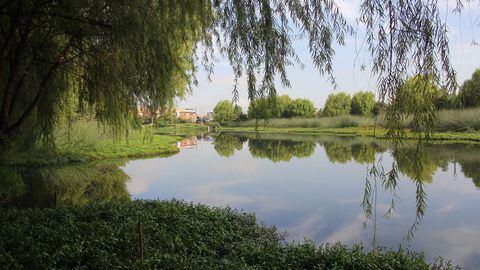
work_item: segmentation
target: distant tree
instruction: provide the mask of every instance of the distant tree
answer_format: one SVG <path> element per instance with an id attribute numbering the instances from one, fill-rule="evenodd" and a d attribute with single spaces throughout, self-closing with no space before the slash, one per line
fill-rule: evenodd
<path id="1" fill-rule="evenodd" d="M 399 95 L 393 103 L 394 106 L 401 112 L 408 116 L 412 116 L 408 124 L 409 128 L 416 132 L 425 132 L 428 134 L 432 131 L 435 120 L 435 101 L 440 97 L 441 93 L 434 81 L 430 76 L 422 75 L 418 75 L 409 79 L 408 79 L 399 91 Z M 397 123 L 397 125 L 402 125 L 401 123 Z"/>
<path id="2" fill-rule="evenodd" d="M 311 101 L 307 99 L 300 98 L 293 100 L 287 107 L 285 112 L 285 116 L 288 117 L 311 118 L 315 117 L 316 109 L 312 101 Z"/>
<path id="3" fill-rule="evenodd" d="M 472 77 L 464 82 L 460 89 L 460 91 L 458 97 L 460 102 L 462 106 L 467 107 L 475 107 L 480 106 L 480 69 L 477 69 L 472 75 Z"/>
<path id="4" fill-rule="evenodd" d="M 383 110 L 385 110 L 386 106 L 386 104 L 380 101 L 377 101 L 372 109 L 372 114 L 375 116 L 379 115 L 382 111 Z"/>
<path id="5" fill-rule="evenodd" d="M 337 94 L 330 94 L 326 100 L 323 112 L 324 116 L 329 116 L 327 117 L 349 114 L 350 112 L 351 100 L 350 95 L 344 92 L 341 92 Z"/>
<path id="6" fill-rule="evenodd" d="M 243 111 L 241 107 L 237 105 L 234 106 L 235 120 L 240 121 L 242 121 L 247 120 L 247 116 Z"/>
<path id="7" fill-rule="evenodd" d="M 229 123 L 235 120 L 237 115 L 235 114 L 235 110 L 234 106 L 231 101 L 227 100 L 223 100 L 223 101 L 218 102 L 213 111 L 214 113 L 214 121 L 218 122 L 219 124 L 224 125 Z"/>
<path id="8" fill-rule="evenodd" d="M 275 100 L 271 98 L 260 98 L 250 102 L 248 110 L 248 117 L 252 119 L 267 119 L 275 117 L 276 105 L 276 100 Z"/>
<path id="9" fill-rule="evenodd" d="M 276 99 L 275 117 L 279 118 L 286 117 L 287 117 L 286 114 L 287 107 L 292 103 L 292 99 L 287 95 L 281 95 L 283 96 L 278 96 Z"/>
<path id="10" fill-rule="evenodd" d="M 316 117 L 323 117 L 324 116 L 323 111 L 323 110 L 324 109 L 320 108 L 317 110 Z"/>
<path id="11" fill-rule="evenodd" d="M 375 105 L 375 97 L 374 93 L 370 92 L 358 92 L 353 95 L 351 102 L 351 108 L 350 113 L 354 115 L 370 115 L 372 114 L 372 110 Z"/>

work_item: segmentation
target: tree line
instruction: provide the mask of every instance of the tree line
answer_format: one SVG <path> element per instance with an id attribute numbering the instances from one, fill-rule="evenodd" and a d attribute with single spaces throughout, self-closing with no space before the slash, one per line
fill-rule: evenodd
<path id="1" fill-rule="evenodd" d="M 247 113 L 243 113 L 242 109 L 229 100 L 221 100 L 214 109 L 214 120 L 222 125 L 234 121 L 240 121 L 248 119 L 297 118 L 331 117 L 351 114 L 349 115 L 372 116 L 377 115 L 383 110 L 387 110 L 387 106 L 397 106 L 402 113 L 412 114 L 427 110 L 429 106 L 434 106 L 436 110 L 468 108 L 480 106 L 480 68 L 472 74 L 472 77 L 464 82 L 457 93 L 451 93 L 435 84 L 433 79 L 428 76 L 420 75 L 408 79 L 399 92 L 399 96 L 388 104 L 376 100 L 374 92 L 369 91 L 361 91 L 351 95 L 345 92 L 332 93 L 328 96 L 323 108 L 316 108 L 311 100 L 304 98 L 293 99 L 287 95 L 259 98 L 250 102 Z M 429 119 L 419 119 L 417 125 L 425 125 Z"/>

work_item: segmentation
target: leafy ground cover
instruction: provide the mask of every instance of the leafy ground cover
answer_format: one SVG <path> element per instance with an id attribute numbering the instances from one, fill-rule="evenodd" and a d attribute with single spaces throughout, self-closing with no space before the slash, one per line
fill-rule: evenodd
<path id="1" fill-rule="evenodd" d="M 360 245 L 350 249 L 340 244 L 317 246 L 311 242 L 299 243 L 286 243 L 274 227 L 259 226 L 254 215 L 244 213 L 228 208 L 213 208 L 202 205 L 195 205 L 177 201 L 132 201 L 125 200 L 102 204 L 93 204 L 83 207 L 62 207 L 54 209 L 0 209 L 0 265 L 6 269 L 166 269 L 452 269 L 451 265 L 440 260 L 429 266 L 421 253 L 414 253 L 403 250 L 390 250 L 378 249 L 366 252 Z"/>

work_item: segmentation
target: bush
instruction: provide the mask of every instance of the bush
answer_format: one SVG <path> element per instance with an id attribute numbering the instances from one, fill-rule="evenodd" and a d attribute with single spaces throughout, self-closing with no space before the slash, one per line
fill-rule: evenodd
<path id="1" fill-rule="evenodd" d="M 353 97 L 351 101 L 351 114 L 356 115 L 371 115 L 373 109 L 375 105 L 375 97 L 374 93 L 370 92 L 358 92 L 353 95 Z"/>
<path id="2" fill-rule="evenodd" d="M 337 116 L 348 114 L 350 113 L 351 100 L 350 95 L 347 94 L 343 92 L 341 92 L 337 94 L 330 94 L 327 99 L 324 107 L 323 114 L 323 115 L 328 117 Z"/>
<path id="3" fill-rule="evenodd" d="M 176 201 L 163 202 L 159 201 L 125 201 L 103 204 L 94 204 L 84 207 L 65 207 L 54 209 L 18 209 L 0 210 L 0 265 L 6 269 L 199 269 L 430 269 L 423 255 L 402 250 L 397 251 L 378 249 L 367 252 L 360 246 L 356 246 L 351 249 L 339 244 L 316 247 L 311 241 L 301 244 L 285 244 L 281 237 L 274 228 L 268 228 L 257 224 L 254 215 L 238 212 L 229 208 L 213 208 L 201 205 L 194 205 Z M 139 236 L 138 229 L 140 220 L 142 224 L 143 238 L 145 252 L 143 260 L 138 259 Z M 449 269 L 447 265 L 435 269 Z"/>

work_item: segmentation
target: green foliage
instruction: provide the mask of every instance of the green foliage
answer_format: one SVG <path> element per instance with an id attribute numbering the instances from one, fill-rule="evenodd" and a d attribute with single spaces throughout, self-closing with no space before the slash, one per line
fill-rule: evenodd
<path id="1" fill-rule="evenodd" d="M 168 4 L 147 0 L 126 3 L 115 1 L 104 2 L 90 1 L 50 1 L 39 3 L 28 0 L 23 0 L 2 4 L 0 24 L 9 30 L 0 37 L 1 55 L 0 94 L 2 98 L 0 107 L 0 138 L 11 139 L 18 137 L 23 133 L 36 133 L 36 140 L 31 141 L 32 145 L 39 139 L 47 139 L 62 115 L 69 121 L 75 113 L 91 111 L 98 121 L 116 129 L 129 128 L 138 102 L 158 107 L 171 103 L 175 97 L 182 97 L 187 93 L 195 63 L 193 52 L 195 44 L 203 33 L 212 23 L 212 8 L 209 2 L 197 1 L 188 5 L 178 2 Z"/>
<path id="2" fill-rule="evenodd" d="M 262 98 L 256 99 L 250 102 L 248 109 L 248 117 L 251 119 L 268 119 L 272 118 L 277 114 L 276 109 L 276 101 L 273 97 L 269 97 L 267 98 Z"/>
<path id="3" fill-rule="evenodd" d="M 460 89 L 460 91 L 458 95 L 458 98 L 461 104 L 465 107 L 476 107 L 480 106 L 480 69 L 477 69 L 472 75 L 472 77 L 464 82 Z"/>
<path id="4" fill-rule="evenodd" d="M 373 92 L 358 92 L 353 95 L 351 102 L 351 109 L 350 113 L 354 115 L 371 115 L 373 109 L 375 105 L 375 96 Z"/>
<path id="5" fill-rule="evenodd" d="M 11 198 L 20 196 L 25 190 L 25 186 L 20 175 L 12 168 L 0 166 L 0 207 L 3 202 L 7 201 Z"/>
<path id="6" fill-rule="evenodd" d="M 292 103 L 292 99 L 287 95 L 281 95 L 276 98 L 276 113 L 274 116 L 275 118 L 290 117 L 288 116 L 287 115 L 287 109 L 290 105 Z"/>
<path id="7" fill-rule="evenodd" d="M 214 115 L 214 121 L 218 122 L 219 124 L 224 125 L 233 122 L 238 116 L 238 114 L 236 114 L 234 106 L 231 101 L 227 100 L 223 100 L 223 101 L 218 102 L 213 111 Z"/>
<path id="8" fill-rule="evenodd" d="M 378 249 L 367 252 L 360 246 L 354 246 L 351 250 L 341 244 L 316 246 L 310 240 L 303 244 L 283 244 L 282 239 L 274 228 L 268 228 L 257 224 L 254 215 L 237 212 L 229 208 L 213 208 L 201 205 L 194 205 L 176 201 L 128 201 L 103 204 L 92 204 L 85 207 L 62 207 L 55 209 L 19 209 L 0 210 L 0 264 L 7 269 L 30 268 L 40 269 L 61 268 L 115 269 L 122 268 L 150 269 L 154 268 L 163 269 L 321 269 L 430 269 L 423 255 L 402 250 L 397 251 Z M 138 259 L 138 222 L 142 223 L 145 255 L 143 260 Z M 444 266 L 435 269 L 451 269 Z"/>
<path id="9" fill-rule="evenodd" d="M 299 98 L 294 100 L 289 104 L 285 110 L 285 115 L 286 117 L 299 118 L 311 118 L 315 117 L 316 108 L 314 106 L 313 102 L 307 99 L 306 99 Z"/>
<path id="10" fill-rule="evenodd" d="M 402 86 L 396 99 L 389 105 L 393 109 L 387 110 L 385 122 L 385 127 L 391 131 L 396 130 L 397 134 L 388 134 L 393 137 L 398 137 L 397 135 L 402 133 L 402 131 L 406 126 L 419 135 L 419 139 L 423 135 L 428 138 L 431 134 L 434 128 L 435 120 L 435 101 L 441 94 L 432 77 L 425 75 L 418 75 L 408 79 Z M 398 113 L 402 113 L 402 118 L 398 118 L 395 114 Z"/>
<path id="11" fill-rule="evenodd" d="M 350 95 L 344 92 L 339 92 L 341 93 L 334 94 L 330 94 L 327 99 L 323 110 L 323 115 L 328 117 L 337 116 L 348 114 L 350 113 L 351 100 Z"/>

